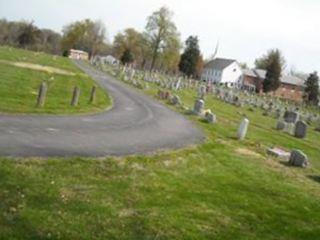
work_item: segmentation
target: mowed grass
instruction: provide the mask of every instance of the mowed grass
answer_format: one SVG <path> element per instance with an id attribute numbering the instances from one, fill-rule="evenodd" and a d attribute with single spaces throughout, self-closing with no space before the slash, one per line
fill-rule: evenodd
<path id="1" fill-rule="evenodd" d="M 51 114 L 88 113 L 103 111 L 111 104 L 110 99 L 104 91 L 98 85 L 96 100 L 93 104 L 89 103 L 91 89 L 96 83 L 88 76 L 82 72 L 74 65 L 70 59 L 46 54 L 5 47 L 0 47 L 0 112 L 5 113 L 47 113 Z M 38 91 L 39 87 L 42 82 L 47 82 L 48 89 L 45 106 L 41 108 L 36 106 Z M 81 92 L 78 106 L 74 107 L 70 106 L 73 89 L 76 86 L 80 87 Z M 47 67 L 53 67 L 71 74 L 60 74 L 50 71 L 42 71 L 35 69 L 33 64 L 35 64 Z M 15 63 L 22 63 L 26 65 L 30 64 L 30 67 L 22 67 L 14 66 Z"/>
<path id="2" fill-rule="evenodd" d="M 206 106 L 218 115 L 218 123 L 213 125 L 208 124 L 194 116 L 186 116 L 206 132 L 207 138 L 204 144 L 180 150 L 160 153 L 153 155 L 98 159 L 82 158 L 60 159 L 15 159 L 1 158 L 0 163 L 0 239 L 253 239 L 318 239 L 320 234 L 320 152 L 319 133 L 309 129 L 307 140 L 300 140 L 274 130 L 275 120 L 269 117 L 262 116 L 261 111 L 251 112 L 245 108 L 238 108 L 221 102 L 209 95 L 206 99 Z M 278 160 L 268 157 L 265 152 L 267 147 L 274 145 L 281 146 L 288 149 L 299 148 L 310 156 L 311 166 L 306 169 L 293 168 Z M 251 121 L 246 141 L 235 141 L 237 127 L 245 113 Z M 191 107 L 196 94 L 188 89 L 178 93 L 185 104 Z M 146 93 L 155 96 L 158 87 L 150 83 Z"/>

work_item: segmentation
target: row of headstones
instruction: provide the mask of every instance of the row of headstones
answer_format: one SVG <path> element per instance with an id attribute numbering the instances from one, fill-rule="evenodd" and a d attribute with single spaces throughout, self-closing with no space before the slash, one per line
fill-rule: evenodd
<path id="1" fill-rule="evenodd" d="M 299 121 L 299 113 L 294 112 L 286 111 L 284 115 L 285 122 L 281 122 L 287 128 L 291 126 L 294 130 L 290 130 L 290 132 L 294 132 L 294 136 L 300 138 L 305 138 L 307 131 L 307 125 L 304 121 Z M 290 155 L 288 163 L 292 166 L 301 167 L 305 168 L 309 165 L 309 161 L 307 155 L 300 150 L 293 150 Z M 237 139 L 241 140 L 245 139 L 248 130 L 249 124 L 249 120 L 245 117 L 241 122 L 237 134 Z M 201 111 L 201 109 L 204 105 L 204 101 L 201 99 L 196 101 L 194 111 L 199 114 Z M 227 103 L 229 100 L 231 104 L 236 104 L 238 100 L 231 97 L 231 98 L 227 99 Z M 203 94 L 203 92 L 199 90 L 199 94 Z M 319 132 L 320 130 L 320 123 L 319 125 Z M 278 114 L 280 114 L 279 112 L 278 110 Z"/>
<path id="2" fill-rule="evenodd" d="M 216 115 L 209 111 L 204 111 L 205 104 L 204 99 L 199 98 L 195 101 L 193 109 L 193 113 L 204 118 L 208 123 L 215 123 L 217 120 Z M 293 150 L 290 155 L 289 162 L 288 160 L 289 165 L 300 167 L 306 167 L 309 163 L 307 155 L 300 150 Z M 249 125 L 249 120 L 245 117 L 241 122 L 238 129 L 237 134 L 237 139 L 242 140 L 246 138 L 247 133 Z M 159 98 L 164 100 L 168 99 L 172 104 L 180 103 L 180 100 L 174 100 L 180 98 L 176 96 L 170 96 L 170 92 L 164 91 L 159 90 L 158 95 Z M 298 115 L 290 112 L 285 113 L 285 120 L 288 122 L 293 122 L 297 120 Z M 306 130 L 303 128 L 307 125 L 300 126 L 299 121 L 297 121 L 296 126 L 296 135 L 301 136 L 300 134 L 304 135 Z"/>
<path id="3" fill-rule="evenodd" d="M 300 150 L 293 150 L 290 155 L 289 161 L 288 163 L 293 166 L 302 167 L 306 167 L 309 163 L 307 155 Z M 238 129 L 237 134 L 237 139 L 240 140 L 244 140 L 246 137 L 249 125 L 249 120 L 245 117 L 241 122 Z M 204 100 L 202 99 L 197 99 L 195 102 L 193 112 L 197 115 L 201 115 L 204 109 Z M 296 125 L 296 135 L 299 136 L 305 135 L 305 131 L 306 131 L 305 127 L 306 125 L 301 126 L 299 122 L 299 120 Z M 217 122 L 216 121 L 216 117 L 213 113 L 209 113 L 207 112 L 204 116 L 207 121 L 211 123 Z M 296 116 L 290 115 L 292 114 L 287 114 L 286 117 L 287 120 L 293 121 Z"/>
<path id="4" fill-rule="evenodd" d="M 202 84 L 198 81 L 189 79 L 188 81 L 179 77 L 175 78 L 171 78 L 166 76 L 161 79 L 157 72 L 151 73 L 142 72 L 141 77 L 143 81 L 158 83 L 160 87 L 172 90 L 179 90 L 185 88 L 191 88 L 198 87 L 197 93 L 199 98 L 203 99 L 205 94 L 212 93 L 216 95 L 221 99 L 228 103 L 233 104 L 239 106 L 243 106 L 248 105 L 256 108 L 259 107 L 264 110 L 263 114 L 266 115 L 273 116 L 276 118 L 280 118 L 286 110 L 292 110 L 297 106 L 284 106 L 282 102 L 277 99 L 270 97 L 262 96 L 264 97 L 253 97 L 249 94 L 241 94 L 247 97 L 244 99 L 240 98 L 240 93 L 247 93 L 236 89 L 226 89 L 226 88 L 211 84 Z M 315 122 L 320 122 L 320 116 L 312 113 L 308 113 L 304 114 L 301 114 L 301 118 L 308 123 Z M 122 69 L 122 73 L 128 73 L 126 78 L 131 82 L 135 75 L 135 70 L 132 68 L 124 66 Z M 133 84 L 141 88 L 143 87 L 141 83 L 134 81 L 133 80 Z"/>
<path id="5" fill-rule="evenodd" d="M 112 74 L 113 75 L 121 78 L 121 79 L 129 82 L 134 81 L 142 81 L 146 82 L 155 83 L 159 85 L 160 87 L 168 89 L 177 91 L 183 89 L 189 88 L 193 88 L 197 86 L 199 81 L 194 80 L 192 79 L 188 79 L 176 76 L 173 77 L 157 73 L 158 72 L 151 72 L 139 71 L 134 69 L 130 67 L 124 66 L 123 67 L 119 66 L 117 71 Z"/>
<path id="6" fill-rule="evenodd" d="M 284 115 L 283 120 L 280 120 L 277 122 L 276 129 L 282 131 L 286 132 L 298 138 L 305 138 L 307 133 L 308 126 L 306 122 L 299 120 L 300 116 L 298 112 L 286 111 Z"/>
<path id="7" fill-rule="evenodd" d="M 48 89 L 48 87 L 46 83 L 44 81 L 40 86 L 39 88 L 36 106 L 39 107 L 44 107 L 46 101 L 46 97 Z M 72 105 L 70 106 L 77 106 L 79 102 L 80 93 L 80 89 L 77 85 L 73 90 L 70 104 Z M 89 103 L 94 103 L 96 96 L 96 86 L 93 86 L 90 93 Z"/>
<path id="8" fill-rule="evenodd" d="M 205 103 L 203 99 L 197 99 L 194 104 L 193 113 L 199 116 L 203 116 L 205 120 L 209 123 L 216 123 L 217 119 L 216 115 L 210 111 L 208 111 L 204 112 L 204 109 Z M 244 118 L 241 122 L 238 129 L 237 134 L 237 139 L 240 140 L 244 140 L 247 134 L 248 129 L 249 125 L 249 120 L 246 118 Z"/>
<path id="9" fill-rule="evenodd" d="M 277 124 L 277 130 L 283 130 L 293 135 L 298 138 L 305 138 L 307 131 L 308 125 L 306 124 L 305 117 L 297 112 L 289 111 L 285 109 L 283 110 L 279 108 L 273 108 L 274 103 L 270 102 L 266 103 L 262 103 L 261 108 L 265 110 L 264 115 L 272 115 L 276 118 L 281 118 L 284 114 L 285 121 L 280 120 Z M 244 103 L 240 102 L 238 95 L 234 94 L 232 90 L 223 90 L 216 88 L 215 91 L 221 99 L 222 98 L 225 102 L 235 105 L 239 106 L 243 106 Z M 203 97 L 206 92 L 205 88 L 202 86 L 198 91 L 198 96 L 203 99 Z M 316 130 L 320 132 L 320 117 L 318 123 Z"/>
<path id="10" fill-rule="evenodd" d="M 148 84 L 143 84 L 142 81 L 156 83 L 162 88 L 178 91 L 178 90 L 186 88 L 196 88 L 198 98 L 203 99 L 206 94 L 211 93 L 215 95 L 222 100 L 227 103 L 242 107 L 247 105 L 254 111 L 251 107 L 260 108 L 264 110 L 263 115 L 268 116 L 272 116 L 279 119 L 286 111 L 295 108 L 291 107 L 283 106 L 279 100 L 264 96 L 262 97 L 254 97 L 249 94 L 239 94 L 242 93 L 247 93 L 236 89 L 230 89 L 216 85 L 202 83 L 198 81 L 190 79 L 184 79 L 180 77 L 175 77 L 177 78 L 162 75 L 156 72 L 152 72 L 136 71 L 135 69 L 126 66 L 122 67 L 119 64 L 117 75 L 125 81 L 129 82 L 136 87 L 141 89 L 148 88 Z M 320 126 L 320 116 L 312 113 L 305 114 L 300 114 L 300 119 L 305 122 L 309 123 L 314 122 L 318 122 Z M 293 129 L 295 128 L 289 125 L 288 124 L 287 129 Z"/>
<path id="11" fill-rule="evenodd" d="M 258 97 L 253 95 L 245 94 L 239 94 L 244 92 L 239 92 L 239 90 L 233 89 L 228 89 L 217 86 L 213 86 L 213 90 L 212 93 L 225 102 L 228 103 L 239 106 L 249 106 L 252 111 L 254 111 L 253 108 L 260 108 L 264 110 L 263 115 L 268 116 L 272 116 L 276 118 L 280 118 L 284 113 L 286 111 L 300 110 L 294 105 L 286 105 L 278 99 L 269 97 L 262 96 L 264 97 Z M 308 124 L 315 123 L 320 123 L 320 115 L 311 112 L 305 111 L 300 111 L 300 119 L 308 123 Z"/>
<path id="12" fill-rule="evenodd" d="M 200 85 L 197 91 L 198 95 L 198 98 L 195 102 L 193 109 L 193 113 L 199 116 L 203 116 L 205 120 L 209 123 L 215 123 L 217 120 L 216 115 L 210 111 L 204 111 L 205 102 L 204 101 L 204 97 L 211 89 L 204 85 Z M 292 126 L 292 122 L 296 122 L 295 125 L 295 137 L 305 137 L 307 125 L 301 121 L 297 121 L 298 114 L 289 112 L 286 112 L 284 117 L 286 121 L 287 126 Z M 309 164 L 307 156 L 301 151 L 299 150 L 293 150 L 290 155 L 289 164 L 294 166 L 305 167 Z M 179 96 L 175 95 L 171 96 L 169 91 L 158 90 L 158 98 L 162 100 L 167 100 L 170 104 L 175 105 L 181 106 L 182 104 Z M 249 120 L 245 117 L 241 122 L 238 129 L 237 134 L 237 139 L 242 140 L 246 137 L 249 125 Z M 156 78 L 149 78 L 144 75 L 143 80 L 149 82 L 154 82 L 159 83 L 161 87 L 165 88 L 178 90 L 177 84 L 168 83 L 161 81 L 154 80 Z M 217 91 L 224 100 L 229 103 L 234 104 L 238 104 L 239 102 L 238 96 L 228 92 L 224 95 L 222 91 Z M 265 110 L 269 110 L 272 108 L 266 106 L 270 106 L 270 104 L 261 104 L 261 108 L 265 108 Z M 132 72 L 128 77 L 129 81 L 133 79 Z M 281 115 L 281 113 L 278 109 L 276 114 Z"/>

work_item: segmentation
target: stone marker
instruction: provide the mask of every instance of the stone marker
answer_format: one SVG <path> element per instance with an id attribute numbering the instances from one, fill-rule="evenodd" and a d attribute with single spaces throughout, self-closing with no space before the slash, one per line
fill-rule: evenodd
<path id="1" fill-rule="evenodd" d="M 77 87 L 74 87 L 72 98 L 71 102 L 71 106 L 77 106 L 78 104 L 80 93 L 80 88 L 76 86 Z"/>
<path id="2" fill-rule="evenodd" d="M 278 118 L 282 117 L 281 116 L 281 110 L 279 109 L 277 109 L 275 113 L 275 117 Z"/>
<path id="3" fill-rule="evenodd" d="M 198 99 L 195 101 L 194 108 L 194 113 L 198 115 L 200 115 L 202 113 L 204 106 L 204 101 L 202 99 Z"/>
<path id="4" fill-rule="evenodd" d="M 286 123 L 283 121 L 278 121 L 276 127 L 277 130 L 284 130 L 286 126 Z"/>
<path id="5" fill-rule="evenodd" d="M 216 121 L 216 115 L 210 112 L 208 112 L 205 114 L 205 118 L 208 123 L 215 123 Z"/>
<path id="6" fill-rule="evenodd" d="M 293 123 L 287 123 L 286 121 L 285 125 L 285 129 L 284 127 L 283 131 L 291 135 L 295 134 L 294 133 L 295 128 L 295 124 Z"/>
<path id="7" fill-rule="evenodd" d="M 268 148 L 267 151 L 268 154 L 283 160 L 289 160 L 290 156 L 290 152 L 288 152 L 280 148 L 276 147 L 274 148 Z"/>
<path id="8" fill-rule="evenodd" d="M 47 88 L 47 84 L 44 82 L 40 85 L 39 89 L 37 101 L 37 107 L 43 107 L 45 103 L 46 97 Z"/>
<path id="9" fill-rule="evenodd" d="M 175 95 L 170 99 L 170 103 L 174 105 L 180 105 L 181 103 L 180 97 L 176 95 Z"/>
<path id="10" fill-rule="evenodd" d="M 238 130 L 237 137 L 238 140 L 244 140 L 246 136 L 249 124 L 249 120 L 245 118 L 244 118 L 241 123 Z"/>
<path id="11" fill-rule="evenodd" d="M 294 136 L 298 138 L 305 138 L 307 133 L 307 124 L 303 121 L 298 121 L 295 126 Z"/>
<path id="12" fill-rule="evenodd" d="M 284 115 L 284 118 L 285 122 L 290 123 L 295 123 L 299 120 L 299 116 L 300 117 L 298 112 L 288 111 L 286 111 Z"/>
<path id="13" fill-rule="evenodd" d="M 90 97 L 89 103 L 90 101 L 90 103 L 94 103 L 95 102 L 96 94 L 96 86 L 93 86 L 91 90 Z"/>
<path id="14" fill-rule="evenodd" d="M 308 166 L 309 164 L 308 158 L 306 154 L 305 154 L 300 150 L 293 150 L 291 153 L 290 157 L 289 162 L 290 165 L 298 167 L 302 167 L 304 168 Z"/>

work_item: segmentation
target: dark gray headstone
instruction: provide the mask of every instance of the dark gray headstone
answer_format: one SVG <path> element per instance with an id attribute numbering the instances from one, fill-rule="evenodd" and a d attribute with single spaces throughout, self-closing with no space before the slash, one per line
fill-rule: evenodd
<path id="1" fill-rule="evenodd" d="M 71 103 L 72 106 L 77 106 L 79 101 L 80 92 L 80 88 L 76 86 L 73 91 Z"/>
<path id="2" fill-rule="evenodd" d="M 96 88 L 97 90 L 96 86 L 93 86 L 91 90 L 89 102 L 92 103 L 96 102 L 95 101 L 96 95 Z"/>
<path id="3" fill-rule="evenodd" d="M 277 130 L 284 130 L 286 126 L 286 123 L 283 121 L 278 121 L 276 127 Z"/>
<path id="4" fill-rule="evenodd" d="M 308 158 L 306 154 L 305 154 L 300 150 L 293 150 L 291 153 L 290 157 L 289 162 L 290 165 L 298 167 L 302 167 L 304 168 L 308 166 L 309 164 Z"/>
<path id="5" fill-rule="evenodd" d="M 298 121 L 295 126 L 295 129 L 294 136 L 298 138 L 305 138 L 307 133 L 307 123 L 303 121 Z"/>
<path id="6" fill-rule="evenodd" d="M 39 89 L 37 101 L 37 107 L 43 107 L 45 103 L 47 90 L 47 85 L 44 81 L 40 86 Z"/>
<path id="7" fill-rule="evenodd" d="M 175 95 L 170 99 L 170 103 L 174 105 L 180 105 L 181 103 L 180 97 L 176 95 Z"/>
<path id="8" fill-rule="evenodd" d="M 205 118 L 207 122 L 211 123 L 215 123 L 216 121 L 216 115 L 212 113 L 206 113 Z"/>
<path id="9" fill-rule="evenodd" d="M 299 121 L 299 113 L 297 112 L 290 111 L 286 111 L 284 115 L 284 118 L 285 122 L 290 123 L 297 123 L 295 122 Z"/>

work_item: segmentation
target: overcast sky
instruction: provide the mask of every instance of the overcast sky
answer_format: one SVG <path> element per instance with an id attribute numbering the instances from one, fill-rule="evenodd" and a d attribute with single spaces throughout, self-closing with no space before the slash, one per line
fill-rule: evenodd
<path id="1" fill-rule="evenodd" d="M 162 6 L 168 6 L 174 13 L 174 19 L 183 41 L 190 35 L 199 35 L 201 50 L 206 58 L 213 53 L 218 39 L 220 43 L 218 57 L 235 58 L 240 62 L 246 62 L 251 66 L 255 58 L 260 56 L 271 48 L 279 48 L 283 53 L 287 61 L 288 70 L 293 67 L 297 70 L 308 72 L 320 69 L 320 0 L 314 0 L 131 0 L 24 0 L 0 0 L 0 17 L 10 20 L 34 20 L 36 25 L 42 28 L 50 28 L 60 32 L 63 26 L 69 22 L 86 18 L 99 19 L 104 22 L 108 30 L 108 37 L 110 41 L 116 33 L 128 27 L 133 27 L 142 31 L 146 23 L 146 17 Z"/>

